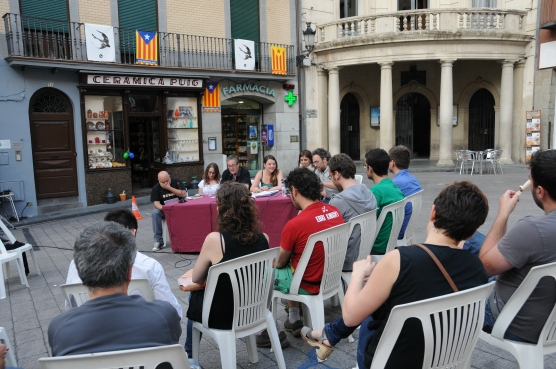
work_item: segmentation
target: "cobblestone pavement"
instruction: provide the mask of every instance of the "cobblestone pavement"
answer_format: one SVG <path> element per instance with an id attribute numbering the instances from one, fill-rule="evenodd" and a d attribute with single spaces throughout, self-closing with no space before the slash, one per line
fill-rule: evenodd
<path id="1" fill-rule="evenodd" d="M 30 289 L 20 284 L 15 264 L 11 266 L 11 274 L 7 284 L 7 298 L 0 300 L 0 325 L 6 328 L 20 367 L 31 369 L 39 367 L 37 360 L 50 354 L 47 338 L 47 328 L 52 318 L 64 311 L 64 300 L 58 286 L 64 283 L 69 263 L 72 258 L 72 247 L 76 237 L 85 227 L 101 221 L 110 205 L 105 205 L 98 213 L 88 214 L 86 210 L 70 218 L 20 226 L 13 232 L 18 240 L 24 240 L 38 246 L 36 253 L 42 274 L 38 276 L 33 266 L 28 277 Z M 424 239 L 425 229 L 432 202 L 442 187 L 457 180 L 471 180 L 484 191 L 490 201 L 490 213 L 485 224 L 479 230 L 487 233 L 496 216 L 499 196 L 508 188 L 516 189 L 528 179 L 528 169 L 521 165 L 504 166 L 504 175 L 466 175 L 445 171 L 427 171 L 437 169 L 416 161 L 411 168 L 419 179 L 424 190 L 423 205 L 416 227 L 417 239 Z M 156 253 L 151 252 L 153 241 L 150 218 L 152 205 L 145 204 L 138 207 L 144 219 L 139 222 L 137 245 L 139 250 L 157 259 L 165 270 L 167 278 L 184 311 L 187 311 L 188 294 L 180 291 L 177 286 L 177 278 L 194 266 L 197 254 L 174 254 L 168 248 Z M 473 354 L 472 367 L 485 369 L 516 368 L 515 359 L 508 353 L 480 341 Z M 292 346 L 283 350 L 287 368 L 318 368 L 314 351 L 299 338 L 287 335 Z M 333 368 L 351 368 L 355 366 L 355 355 L 356 343 L 349 343 L 345 340 L 338 345 L 336 350 L 322 366 Z M 274 356 L 269 349 L 259 349 L 259 363 L 249 364 L 244 341 L 237 340 L 237 366 L 243 368 L 276 368 Z M 214 342 L 203 338 L 201 345 L 200 364 L 207 369 L 221 367 L 219 352 Z M 510 219 L 510 226 L 525 215 L 539 215 L 543 213 L 535 205 L 529 193 L 525 193 L 521 198 L 516 210 Z M 326 320 L 331 321 L 341 314 L 340 308 L 331 306 L 330 302 L 325 302 Z M 546 355 L 544 368 L 556 368 L 556 355 Z M 286 315 L 280 307 L 278 324 L 281 328 Z M 184 318 L 180 343 L 184 343 L 186 326 Z M 365 178 L 364 183 L 371 185 L 370 181 Z M 358 171 L 364 172 L 359 164 Z"/>

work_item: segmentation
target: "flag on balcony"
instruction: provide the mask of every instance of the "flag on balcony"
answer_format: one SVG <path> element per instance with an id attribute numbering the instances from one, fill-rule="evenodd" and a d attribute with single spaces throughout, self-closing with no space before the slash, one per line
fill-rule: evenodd
<path id="1" fill-rule="evenodd" d="M 113 27 L 104 25 L 91 24 L 85 23 L 85 35 L 87 55 L 87 59 L 91 61 L 111 62 L 115 62 L 115 48 Z"/>
<path id="2" fill-rule="evenodd" d="M 157 34 L 154 32 L 148 32 L 136 30 L 136 64 L 153 65 L 158 65 L 158 51 Z"/>
<path id="3" fill-rule="evenodd" d="M 238 39 L 234 39 L 235 68 L 239 70 L 255 70 L 255 45 L 254 41 Z"/>
<path id="4" fill-rule="evenodd" d="M 221 112 L 220 92 L 220 88 L 218 83 L 212 82 L 207 82 L 205 92 L 203 98 L 203 112 Z"/>
<path id="5" fill-rule="evenodd" d="M 286 48 L 284 47 L 272 46 L 271 49 L 272 71 L 272 74 L 287 74 L 286 52 Z"/>

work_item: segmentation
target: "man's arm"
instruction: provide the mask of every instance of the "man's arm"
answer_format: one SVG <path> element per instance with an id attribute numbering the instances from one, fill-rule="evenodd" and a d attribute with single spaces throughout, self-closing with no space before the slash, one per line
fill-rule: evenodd
<path id="1" fill-rule="evenodd" d="M 504 193 L 500 199 L 499 213 L 479 252 L 479 257 L 483 263 L 485 270 L 489 276 L 497 275 L 514 267 L 508 261 L 500 252 L 497 245 L 498 243 L 506 233 L 507 226 L 507 222 L 511 213 L 519 200 L 519 196 L 515 196 L 516 192 L 511 190 L 509 190 Z"/>
<path id="2" fill-rule="evenodd" d="M 278 260 L 278 264 L 275 266 L 278 268 L 282 268 L 286 266 L 289 262 L 291 257 L 292 251 L 288 251 L 281 247 L 280 246 L 280 251 Z"/>
<path id="3" fill-rule="evenodd" d="M 161 211 L 162 211 L 163 208 L 160 202 L 161 201 L 154 201 L 153 204 L 155 208 Z"/>
<path id="4" fill-rule="evenodd" d="M 241 168 L 240 169 L 240 174 L 239 172 L 240 177 L 238 178 L 238 182 L 247 185 L 248 190 L 251 186 L 251 183 L 249 171 L 247 169 Z"/>

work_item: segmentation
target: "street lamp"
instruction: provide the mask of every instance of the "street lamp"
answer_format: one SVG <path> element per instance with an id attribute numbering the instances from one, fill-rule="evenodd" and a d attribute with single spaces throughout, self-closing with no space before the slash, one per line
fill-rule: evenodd
<path id="1" fill-rule="evenodd" d="M 303 32 L 305 43 L 305 48 L 307 52 L 300 55 L 296 56 L 296 66 L 298 66 L 302 64 L 304 59 L 309 57 L 309 56 L 314 49 L 314 43 L 316 32 L 316 31 L 311 28 L 311 22 L 307 22 L 307 28 Z"/>

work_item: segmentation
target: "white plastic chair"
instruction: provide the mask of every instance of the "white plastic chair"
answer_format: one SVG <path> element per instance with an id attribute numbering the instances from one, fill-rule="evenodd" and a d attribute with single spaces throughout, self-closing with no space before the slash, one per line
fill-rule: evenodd
<path id="1" fill-rule="evenodd" d="M 341 274 L 347 248 L 347 243 L 349 236 L 350 223 L 346 223 L 327 229 L 311 235 L 308 239 L 304 250 L 300 259 L 293 277 L 288 295 L 274 289 L 272 299 L 272 312 L 275 320 L 278 310 L 277 301 L 282 298 L 288 300 L 297 301 L 304 304 L 309 308 L 303 312 L 308 319 L 307 324 L 311 327 L 315 328 L 324 326 L 325 322 L 324 313 L 324 300 L 339 294 L 342 288 L 341 283 Z M 298 292 L 306 268 L 315 246 L 318 241 L 323 243 L 325 259 L 322 279 L 320 286 L 320 292 L 316 295 L 299 295 Z M 343 293 L 340 301 L 343 305 Z"/>
<path id="2" fill-rule="evenodd" d="M 75 307 L 79 307 L 89 299 L 88 294 L 88 288 L 81 283 L 73 283 L 71 284 L 64 284 L 59 286 L 61 291 L 69 306 Z M 148 279 L 132 279 L 128 287 L 128 294 L 130 295 L 135 291 L 139 291 L 139 294 L 147 301 L 154 301 L 155 298 L 153 289 Z"/>
<path id="3" fill-rule="evenodd" d="M 5 282 L 9 277 L 9 261 L 16 261 L 16 263 L 21 283 L 29 287 L 24 268 L 22 252 L 18 252 L 15 250 L 11 251 L 7 251 L 2 242 L 0 242 L 0 299 L 6 298 L 6 291 Z M 10 234 L 12 238 L 14 236 L 8 231 L 10 233 L 6 233 L 10 239 L 10 242 L 14 242 L 10 236 Z M 2 229 L 7 229 L 0 220 L 0 224 L 2 225 Z"/>
<path id="4" fill-rule="evenodd" d="M 34 251 L 32 245 L 28 243 L 24 245 L 15 249 L 8 251 L 11 252 L 15 252 L 21 255 L 26 251 L 26 256 L 31 256 L 36 269 L 38 275 L 41 275 L 41 271 L 37 262 Z M 8 237 L 10 244 L 14 244 L 16 241 L 16 239 L 11 232 L 4 223 L 0 221 L 0 228 L 7 237 Z M 4 252 L 1 249 L 0 252 Z M 29 258 L 27 258 L 27 259 L 29 263 Z M 9 277 L 9 273 L 7 276 Z"/>
<path id="5" fill-rule="evenodd" d="M 556 263 L 549 264 L 533 267 L 520 285 L 507 302 L 496 320 L 491 333 L 481 332 L 480 338 L 488 343 L 498 347 L 511 353 L 516 359 L 518 364 L 517 368 L 543 369 L 544 365 L 543 356 L 551 353 L 556 352 L 556 305 L 552 310 L 541 332 L 539 340 L 536 344 L 527 343 L 510 340 L 504 338 L 504 334 L 511 323 L 537 285 L 540 279 L 546 276 L 549 276 L 556 279 Z"/>
<path id="6" fill-rule="evenodd" d="M 171 239 L 170 237 L 167 223 L 165 219 L 162 219 L 162 227 L 163 235 L 162 233 L 163 241 L 165 247 L 169 247 L 171 244 Z"/>
<path id="7" fill-rule="evenodd" d="M 7 356 L 6 355 L 7 361 L 6 366 L 18 367 L 14 352 L 13 346 L 11 346 L 7 333 L 4 328 L 5 327 L 0 327 L 0 343 L 2 343 L 7 346 L 10 350 L 8 351 Z"/>
<path id="8" fill-rule="evenodd" d="M 273 248 L 214 265 L 209 269 L 203 304 L 202 323 L 193 322 L 192 353 L 195 360 L 199 361 L 200 332 L 215 340 L 219 349 L 223 369 L 236 369 L 236 339 L 245 337 L 249 360 L 252 364 L 258 362 L 258 356 L 255 339 L 255 334 L 266 328 L 268 332 L 279 369 L 285 369 L 286 367 L 275 323 L 269 310 L 269 298 L 273 288 L 275 269 L 272 265 L 278 260 L 279 248 Z M 228 330 L 210 329 L 208 323 L 215 290 L 219 276 L 226 273 L 230 279 L 233 291 L 234 301 L 234 310 L 232 328 Z"/>
<path id="9" fill-rule="evenodd" d="M 354 177 L 355 181 L 359 184 L 361 184 L 363 179 L 363 176 L 361 175 L 356 174 Z"/>
<path id="10" fill-rule="evenodd" d="M 422 206 L 422 200 L 423 190 L 422 190 L 405 198 L 404 213 L 406 207 L 408 203 L 412 203 L 412 212 L 404 234 L 403 238 L 397 240 L 397 246 L 407 246 L 412 244 L 416 242 L 414 231 L 414 227 L 416 220 L 420 213 Z M 404 216 L 405 219 L 405 213 Z"/>
<path id="11" fill-rule="evenodd" d="M 494 282 L 470 289 L 433 298 L 396 306 L 392 310 L 378 345 L 372 362 L 371 369 L 379 369 L 384 368 L 406 320 L 410 318 L 416 318 L 420 320 L 423 328 L 425 343 L 424 359 L 422 368 L 470 368 L 471 355 L 483 326 L 484 318 L 485 301 L 494 286 Z"/>
<path id="12" fill-rule="evenodd" d="M 390 233 L 388 243 L 385 252 L 385 254 L 392 250 L 396 249 L 397 243 L 397 239 L 399 235 L 403 222 L 405 215 L 405 197 L 404 199 L 393 203 L 384 207 L 383 208 L 377 222 L 375 241 L 384 223 L 387 214 L 392 214 L 392 227 Z M 372 260 L 377 262 L 381 259 L 383 255 L 372 255 Z"/>
<path id="13" fill-rule="evenodd" d="M 179 368 L 190 369 L 189 361 L 182 345 L 172 345 L 155 347 L 88 354 L 41 358 L 38 361 L 42 369 L 73 369 L 77 368 L 84 369 L 113 368 L 155 369 L 160 364 L 166 362 L 170 363 L 173 368 Z"/>

